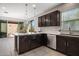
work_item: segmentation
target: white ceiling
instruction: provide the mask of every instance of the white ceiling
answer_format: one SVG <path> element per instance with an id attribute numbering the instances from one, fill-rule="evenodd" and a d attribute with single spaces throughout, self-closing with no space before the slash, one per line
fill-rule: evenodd
<path id="1" fill-rule="evenodd" d="M 27 7 L 26 8 L 25 3 L 0 3 L 0 16 L 10 17 L 15 18 L 22 19 L 26 19 L 27 17 L 30 18 L 34 16 L 34 9 L 32 5 L 35 3 L 33 3 L 28 3 Z M 59 3 L 36 3 L 35 4 L 36 6 L 35 15 L 37 15 L 47 10 L 47 9 L 55 7 L 57 5 L 59 5 Z M 4 11 L 7 11 L 9 13 L 4 13 Z M 26 13 L 26 9 L 27 11 L 27 16 Z M 5 8 L 4 9 L 4 7 L 5 7 Z"/>

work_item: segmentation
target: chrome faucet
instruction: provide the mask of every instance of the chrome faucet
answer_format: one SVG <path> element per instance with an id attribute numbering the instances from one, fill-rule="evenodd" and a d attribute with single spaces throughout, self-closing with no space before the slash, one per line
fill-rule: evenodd
<path id="1" fill-rule="evenodd" d="M 72 35 L 72 31 L 70 25 L 69 28 L 69 34 Z"/>

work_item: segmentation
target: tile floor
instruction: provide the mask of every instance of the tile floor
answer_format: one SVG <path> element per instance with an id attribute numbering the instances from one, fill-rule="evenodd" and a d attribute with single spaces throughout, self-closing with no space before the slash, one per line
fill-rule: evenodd
<path id="1" fill-rule="evenodd" d="M 14 51 L 14 39 L 12 38 L 0 38 L 0 56 L 18 56 L 18 54 Z M 19 56 L 65 56 L 65 55 L 58 52 L 50 49 L 44 46 L 41 46 L 41 47 L 34 49 L 28 52 L 24 53 L 20 55 Z"/>

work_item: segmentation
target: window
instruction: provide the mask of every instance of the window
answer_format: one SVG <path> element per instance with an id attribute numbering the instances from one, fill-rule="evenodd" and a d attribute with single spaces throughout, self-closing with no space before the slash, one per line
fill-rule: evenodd
<path id="1" fill-rule="evenodd" d="M 71 30 L 75 31 L 79 31 L 79 8 L 77 8 L 63 12 L 62 13 L 62 19 L 61 23 L 62 21 L 61 29 L 64 30 L 69 30 L 69 26 L 71 29 Z"/>
<path id="2" fill-rule="evenodd" d="M 31 20 L 29 24 L 30 25 L 29 28 L 29 32 L 35 32 L 35 26 L 36 28 L 35 21 L 36 20 Z"/>

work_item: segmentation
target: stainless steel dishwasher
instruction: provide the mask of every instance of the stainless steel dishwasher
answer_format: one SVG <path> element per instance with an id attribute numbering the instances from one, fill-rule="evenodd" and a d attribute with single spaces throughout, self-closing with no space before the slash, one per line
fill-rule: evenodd
<path id="1" fill-rule="evenodd" d="M 56 35 L 53 34 L 49 34 L 47 35 L 48 39 L 48 45 L 47 46 L 51 48 L 56 49 Z"/>

